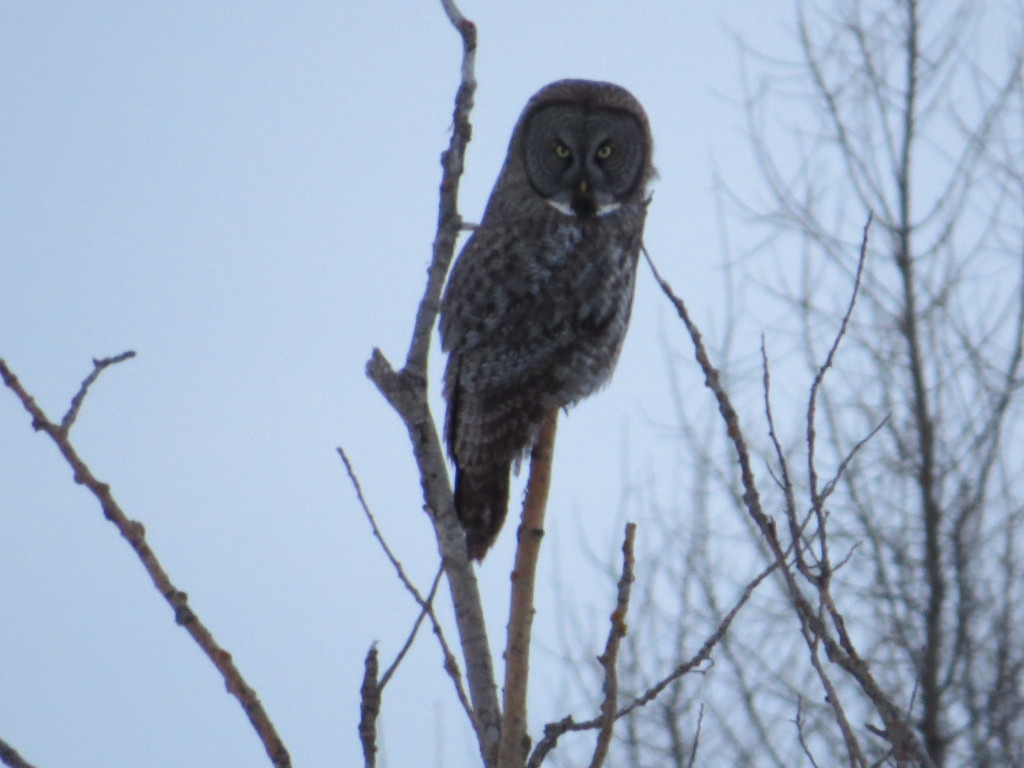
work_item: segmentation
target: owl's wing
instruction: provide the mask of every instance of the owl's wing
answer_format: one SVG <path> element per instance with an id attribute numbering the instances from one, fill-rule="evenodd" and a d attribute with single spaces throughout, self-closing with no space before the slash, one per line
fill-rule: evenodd
<path id="1" fill-rule="evenodd" d="M 453 270 L 442 303 L 440 327 L 442 346 L 449 354 L 444 379 L 444 395 L 448 403 L 445 431 L 450 453 L 466 463 L 489 454 L 510 462 L 529 440 L 529 428 L 540 417 L 533 412 L 544 407 L 545 380 L 553 353 L 569 342 L 557 310 L 551 306 L 550 270 L 536 252 L 544 246 L 542 238 L 514 235 L 510 230 L 482 225 L 468 241 Z"/>
<path id="2" fill-rule="evenodd" d="M 442 300 L 439 330 L 443 350 L 459 355 L 481 347 L 494 348 L 515 347 L 542 317 L 542 309 L 545 301 L 544 286 L 550 277 L 550 271 L 539 264 L 536 253 L 544 247 L 538 242 L 532 248 L 528 243 L 536 239 L 507 228 L 488 227 L 486 221 L 469 239 L 454 266 Z"/>

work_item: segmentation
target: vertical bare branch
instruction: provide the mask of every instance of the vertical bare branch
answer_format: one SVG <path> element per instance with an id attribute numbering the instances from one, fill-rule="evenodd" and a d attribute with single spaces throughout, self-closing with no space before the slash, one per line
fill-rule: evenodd
<path id="1" fill-rule="evenodd" d="M 946 575 L 944 571 L 941 540 L 943 516 L 937 492 L 935 428 L 923 353 L 917 293 L 918 287 L 912 238 L 914 227 L 912 204 L 912 156 L 918 138 L 916 128 L 920 57 L 920 33 L 917 0 L 904 0 L 906 25 L 904 102 L 902 106 L 903 133 L 900 145 L 900 161 L 897 181 L 899 210 L 895 260 L 901 279 L 903 294 L 903 312 L 901 330 L 906 343 L 912 391 L 912 408 L 916 425 L 918 457 L 918 484 L 923 514 L 928 599 L 925 617 L 925 639 L 921 673 L 923 718 L 922 729 L 929 754 L 937 765 L 944 765 L 945 739 L 941 722 L 942 694 L 940 676 L 944 630 L 942 624 L 946 598 Z"/>
<path id="2" fill-rule="evenodd" d="M 519 768 L 524 764 L 529 747 L 527 735 L 526 704 L 529 669 L 529 656 L 534 608 L 534 586 L 541 542 L 544 534 L 544 518 L 550 482 L 558 412 L 555 408 L 546 414 L 531 453 L 530 475 L 517 536 L 518 543 L 511 577 L 512 586 L 505 658 L 504 712 L 498 756 L 498 768 Z"/>
<path id="3" fill-rule="evenodd" d="M 627 522 L 622 548 L 623 560 L 621 575 L 618 583 L 616 605 L 610 617 L 610 628 L 604 651 L 598 659 L 604 670 L 604 695 L 601 707 L 600 727 L 594 753 L 589 768 L 601 768 L 606 759 L 617 711 L 618 689 L 617 663 L 620 644 L 627 632 L 626 617 L 629 605 L 631 587 L 634 580 L 634 543 L 636 524 Z"/>
<path id="4" fill-rule="evenodd" d="M 378 682 L 378 653 L 375 643 L 368 651 L 364 664 L 364 675 L 361 688 L 360 707 L 359 735 L 364 757 L 364 768 L 375 768 L 377 747 L 376 742 L 376 722 L 380 712 L 381 702 L 381 687 Z"/>
<path id="5" fill-rule="evenodd" d="M 850 300 L 832 344 L 823 363 L 819 367 L 811 386 L 809 395 L 806 422 L 806 438 L 808 450 L 808 473 L 811 501 L 819 520 L 822 514 L 821 506 L 822 500 L 819 491 L 815 461 L 815 448 L 816 410 L 818 402 L 818 394 L 826 374 L 832 368 L 840 344 L 846 335 L 861 287 L 867 255 L 867 249 L 873 214 L 869 214 L 863 229 L 861 244 Z"/>
<path id="6" fill-rule="evenodd" d="M 443 8 L 451 24 L 461 36 L 463 47 L 460 82 L 456 95 L 450 144 L 441 159 L 443 171 L 441 182 L 437 230 L 433 246 L 433 256 L 428 271 L 428 283 L 417 312 L 412 338 L 406 359 L 405 372 L 425 380 L 430 340 L 438 311 L 441 292 L 454 252 L 455 245 L 462 223 L 458 208 L 459 183 L 464 169 L 465 151 L 473 133 L 469 119 L 473 106 L 476 87 L 475 70 L 475 57 L 477 45 L 477 32 L 475 24 L 464 16 L 453 0 L 440 0 Z"/>
<path id="7" fill-rule="evenodd" d="M 442 156 L 442 178 L 439 191 L 438 225 L 425 290 L 418 309 L 404 368 L 397 373 L 379 350 L 375 349 L 367 366 L 367 375 L 401 418 L 408 431 L 423 490 L 424 504 L 433 524 L 442 561 L 449 584 L 465 665 L 476 731 L 484 764 L 491 767 L 496 759 L 501 720 L 494 673 L 478 585 L 466 553 L 464 535 L 455 514 L 447 465 L 427 399 L 427 358 L 444 282 L 462 223 L 457 208 L 459 183 L 464 166 L 465 149 L 471 137 L 470 117 L 476 85 L 474 66 L 477 41 L 476 26 L 461 13 L 454 0 L 441 0 L 445 14 L 462 39 L 463 49 L 460 82 L 455 98 L 451 141 Z"/>

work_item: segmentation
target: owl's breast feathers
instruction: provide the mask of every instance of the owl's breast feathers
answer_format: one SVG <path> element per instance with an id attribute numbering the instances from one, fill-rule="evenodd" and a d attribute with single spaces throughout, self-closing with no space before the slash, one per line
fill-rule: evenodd
<path id="1" fill-rule="evenodd" d="M 442 348 L 457 355 L 481 346 L 521 347 L 528 343 L 548 349 L 564 332 L 584 336 L 603 333 L 602 319 L 615 314 L 617 307 L 630 304 L 640 243 L 643 211 L 642 207 L 631 216 L 616 214 L 601 218 L 582 218 L 553 214 L 540 225 L 535 221 L 515 222 L 501 226 L 490 226 L 486 218 L 464 247 L 452 272 L 442 303 L 440 329 Z M 613 226 L 628 223 L 633 226 Z"/>

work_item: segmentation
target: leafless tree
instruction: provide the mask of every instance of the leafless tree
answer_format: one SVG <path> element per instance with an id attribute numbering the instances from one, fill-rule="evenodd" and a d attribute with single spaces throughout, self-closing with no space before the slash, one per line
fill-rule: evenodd
<path id="1" fill-rule="evenodd" d="M 781 380 L 770 437 L 757 449 L 775 481 L 763 486 L 782 530 L 789 525 L 787 561 L 818 598 L 818 610 L 840 610 L 845 631 L 882 692 L 906 713 L 926 756 L 902 753 L 873 696 L 853 674 L 821 676 L 822 659 L 805 637 L 808 625 L 783 571 L 718 648 L 713 669 L 664 700 L 661 716 L 631 723 L 620 746 L 627 765 L 686 765 L 698 705 L 707 705 L 700 753 L 713 763 L 759 766 L 911 764 L 997 766 L 1024 765 L 1024 647 L 1014 629 L 1024 617 L 1023 456 L 1013 436 L 1019 424 L 1024 304 L 1024 107 L 1022 9 L 1018 4 L 920 3 L 913 0 L 846 0 L 796 8 L 797 61 L 783 62 L 747 52 L 749 131 L 763 181 L 763 195 L 736 194 L 740 214 L 761 224 L 768 236 L 739 264 L 756 270 L 770 253 L 777 254 L 776 275 L 765 291 L 787 310 L 767 332 L 763 387 Z M 721 468 L 722 439 L 708 439 L 706 403 L 687 391 L 680 409 L 683 440 L 693 468 L 690 493 L 660 540 L 671 543 L 654 558 L 666 583 L 635 609 L 661 630 L 638 634 L 623 652 L 628 684 L 641 685 L 648 662 L 715 620 L 723 594 L 735 589 L 736 561 L 766 553 L 764 529 L 729 514 L 744 507 L 742 478 Z M 851 288 L 859 280 L 859 293 L 840 348 L 834 347 Z M 874 216 L 865 261 L 857 259 L 864 221 Z M 742 372 L 731 379 L 735 390 L 759 383 Z M 738 544 L 743 527 L 756 535 Z"/>
<path id="2" fill-rule="evenodd" d="M 457 698 L 478 740 L 481 764 L 489 768 L 538 768 L 569 732 L 590 732 L 585 764 L 692 766 L 708 760 L 740 765 L 1004 766 L 1024 763 L 1024 647 L 1012 633 L 1021 616 L 1021 457 L 1011 451 L 1024 332 L 1024 101 L 1019 26 L 1004 58 L 974 48 L 992 22 L 970 3 L 922 8 L 912 0 L 845 1 L 829 10 L 799 10 L 797 28 L 802 60 L 770 85 L 754 89 L 748 111 L 768 202 L 745 201 L 782 253 L 802 253 L 798 279 L 774 287 L 794 321 L 771 332 L 797 341 L 781 361 L 787 383 L 798 378 L 794 358 L 807 363 L 807 391 L 800 400 L 773 392 L 773 355 L 762 341 L 756 381 L 728 368 L 729 346 L 710 352 L 684 303 L 649 264 L 681 321 L 710 395 L 695 418 L 689 392 L 679 398 L 682 443 L 690 457 L 685 509 L 645 514 L 666 533 L 637 555 L 635 525 L 626 524 L 603 648 L 587 682 L 595 704 L 583 720 L 568 714 L 529 739 L 526 716 L 533 582 L 555 423 L 551 417 L 535 450 L 515 566 L 501 704 L 477 585 L 454 512 L 447 469 L 426 394 L 428 352 L 440 293 L 462 224 L 456 204 L 474 94 L 475 28 L 451 0 L 440 3 L 462 40 L 464 54 L 449 147 L 443 156 L 437 236 L 407 355 L 398 371 L 375 349 L 366 372 L 407 427 L 439 553 L 439 572 L 429 592 L 414 585 L 384 541 L 347 455 L 338 451 L 382 549 L 421 611 L 405 645 L 383 672 L 376 646 L 365 658 L 359 729 L 365 767 L 376 765 L 376 723 L 386 712 L 384 689 L 424 622 L 432 626 Z M 257 696 L 160 565 L 139 523 L 129 518 L 72 445 L 70 433 L 91 386 L 105 369 L 134 355 L 97 360 L 59 423 L 45 413 L 2 359 L 0 375 L 38 429 L 49 437 L 142 561 L 151 579 L 245 709 L 273 765 L 290 766 L 290 756 Z M 798 86 L 799 122 L 782 130 L 797 151 L 792 171 L 763 112 L 779 98 L 778 86 Z M 458 650 L 432 609 L 443 575 L 454 606 Z M 758 411 L 736 405 L 731 391 L 758 391 Z M 0 763 L 28 765 L 14 748 L 0 741 Z M 752 417 L 768 427 L 763 445 L 752 440 Z"/>
<path id="3" fill-rule="evenodd" d="M 420 476 L 425 510 L 435 531 L 439 570 L 429 591 L 418 588 L 390 548 L 363 492 L 354 466 L 342 448 L 337 451 L 381 549 L 420 610 L 404 644 L 385 667 L 376 643 L 366 653 L 359 690 L 360 712 L 358 731 L 365 768 L 377 765 L 377 722 L 387 712 L 385 690 L 422 626 L 429 623 L 440 647 L 443 665 L 478 743 L 480 764 L 488 768 L 536 768 L 548 759 L 567 732 L 590 732 L 588 764 L 594 768 L 605 765 L 617 723 L 672 689 L 675 681 L 707 662 L 710 654 L 770 567 L 750 582 L 691 657 L 666 661 L 648 687 L 627 698 L 620 693 L 618 681 L 620 647 L 627 633 L 627 616 L 634 577 L 635 524 L 626 524 L 606 637 L 597 665 L 599 671 L 598 704 L 579 721 L 571 714 L 549 724 L 533 739 L 527 731 L 527 701 L 534 581 L 542 534 L 557 412 L 548 413 L 531 453 L 530 474 L 518 536 L 505 649 L 503 697 L 499 704 L 497 680 L 482 608 L 482 599 L 454 508 L 447 466 L 427 397 L 428 357 L 442 288 L 463 223 L 458 210 L 459 184 L 471 131 L 470 118 L 475 90 L 476 27 L 451 0 L 441 0 L 441 7 L 461 39 L 463 52 L 461 71 L 455 95 L 451 139 L 442 157 L 437 228 L 423 294 L 416 312 L 408 352 L 397 370 L 380 349 L 373 350 L 365 372 L 408 429 L 412 455 Z M 60 421 L 50 418 L 4 359 L 0 359 L 0 379 L 29 415 L 32 427 L 49 437 L 73 471 L 75 481 L 88 489 L 99 502 L 103 512 L 139 557 L 153 583 L 171 607 L 175 621 L 185 628 L 211 661 L 248 716 L 273 766 L 291 766 L 291 757 L 256 692 L 246 683 L 230 652 L 221 646 L 168 575 L 146 538 L 144 525 L 128 516 L 109 485 L 96 477 L 70 435 L 93 385 L 104 371 L 135 356 L 133 351 L 112 357 L 96 360 Z M 454 607 L 454 632 L 443 626 L 434 611 L 434 598 L 442 588 L 442 575 Z M 12 766 L 29 766 L 14 747 L 0 740 L 0 762 Z"/>

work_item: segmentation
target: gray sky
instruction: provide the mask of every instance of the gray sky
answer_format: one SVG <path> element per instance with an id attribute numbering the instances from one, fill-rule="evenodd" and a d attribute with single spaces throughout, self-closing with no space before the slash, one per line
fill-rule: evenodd
<path id="1" fill-rule="evenodd" d="M 80 4 L 5 2 L 0 29 L 0 352 L 52 416 L 59 416 L 94 358 L 134 349 L 140 357 L 107 372 L 92 392 L 73 435 L 82 454 L 148 536 L 165 567 L 255 687 L 300 767 L 357 764 L 356 724 L 363 655 L 374 640 L 387 662 L 400 646 L 416 613 L 370 534 L 333 447 L 348 450 L 384 531 L 418 583 L 428 585 L 437 557 L 403 427 L 362 373 L 374 345 L 396 361 L 404 355 L 435 228 L 439 154 L 446 145 L 461 46 L 437 2 L 106 2 Z M 234 766 L 266 764 L 262 748 L 239 707 L 149 583 L 136 558 L 6 390 L 0 404 L 0 735 L 40 766 Z M 745 141 L 735 32 L 761 47 L 788 51 L 788 8 L 765 2 L 614 2 L 593 0 L 464 2 L 461 8 L 480 28 L 477 107 L 461 201 L 465 218 L 477 221 L 503 157 L 512 126 L 527 97 L 547 82 L 569 76 L 611 80 L 631 89 L 649 110 L 659 175 L 645 239 L 664 273 L 708 327 L 720 319 L 721 254 L 711 192 L 713 163 L 737 189 L 754 175 Z M 558 569 L 565 589 L 593 610 L 596 650 L 613 596 L 586 550 L 612 555 L 620 544 L 619 496 L 629 477 L 672 472 L 671 403 L 664 356 L 665 334 L 682 343 L 668 307 L 642 265 L 632 328 L 612 386 L 561 420 L 540 584 L 551 584 Z M 384 694 L 383 766 L 475 765 L 472 742 L 428 633 Z M 537 671 L 531 714 L 532 725 L 592 709 L 560 683 L 554 595 L 543 586 L 535 628 Z M 480 570 L 495 655 L 503 642 L 514 520 Z"/>

